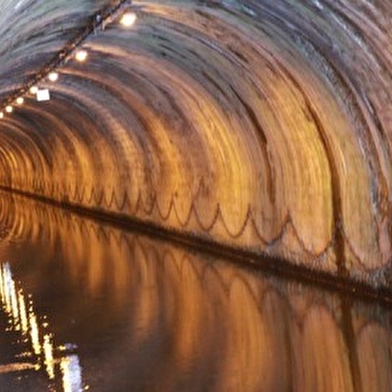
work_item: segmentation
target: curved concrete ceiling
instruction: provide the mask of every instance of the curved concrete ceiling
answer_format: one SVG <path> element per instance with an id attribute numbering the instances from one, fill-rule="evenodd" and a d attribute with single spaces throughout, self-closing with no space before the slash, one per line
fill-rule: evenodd
<path id="1" fill-rule="evenodd" d="M 392 6 L 385 1 L 347 0 L 247 0 L 173 1 L 134 1 L 133 6 L 138 16 L 137 25 L 125 30 L 116 19 L 89 37 L 83 45 L 89 52 L 89 62 L 81 64 L 71 60 L 59 69 L 60 77 L 57 83 L 42 82 L 40 86 L 50 88 L 52 100 L 44 103 L 31 98 L 0 122 L 1 185 L 53 199 L 120 213 L 162 226 L 244 249 L 286 258 L 294 263 L 376 284 L 388 284 L 390 279 L 391 233 L 391 39 L 388 27 L 392 14 Z M 0 16 L 0 93 L 3 100 L 25 84 L 84 27 L 98 10 L 113 6 L 116 2 L 85 0 L 25 1 L 3 0 L 5 12 Z"/>

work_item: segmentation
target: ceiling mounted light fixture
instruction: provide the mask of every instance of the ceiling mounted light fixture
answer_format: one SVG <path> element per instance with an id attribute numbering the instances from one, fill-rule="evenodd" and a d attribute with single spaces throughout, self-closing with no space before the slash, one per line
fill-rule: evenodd
<path id="1" fill-rule="evenodd" d="M 50 100 L 50 93 L 48 89 L 40 89 L 42 90 L 37 90 L 36 97 L 37 101 L 41 102 L 42 101 L 46 101 Z"/>
<path id="2" fill-rule="evenodd" d="M 0 112 L 0 119 L 3 119 L 4 117 L 4 113 L 2 112 Z"/>
<path id="3" fill-rule="evenodd" d="M 75 56 L 75 58 L 78 62 L 82 62 L 86 61 L 86 60 L 88 56 L 88 52 L 85 50 L 78 50 Z"/>
<path id="4" fill-rule="evenodd" d="M 57 72 L 52 72 L 48 74 L 48 79 L 52 82 L 53 82 L 57 81 L 59 76 Z"/>
<path id="5" fill-rule="evenodd" d="M 19 105 L 22 105 L 24 102 L 24 98 L 23 97 L 19 97 L 16 99 L 16 103 Z"/>
<path id="6" fill-rule="evenodd" d="M 83 49 L 79 49 L 91 34 L 96 34 L 101 27 L 103 31 L 106 25 L 114 22 L 118 23 L 127 28 L 133 26 L 138 17 L 131 6 L 133 0 L 113 0 L 113 5 L 108 9 L 104 8 L 93 14 L 85 29 L 84 29 L 72 39 L 65 43 L 65 45 L 51 61 L 43 66 L 29 82 L 14 92 L 0 104 L 0 113 L 3 113 L 0 118 L 13 111 L 13 107 L 7 103 L 14 103 L 22 106 L 23 101 L 17 100 L 16 97 L 24 97 L 30 94 L 36 96 L 37 100 L 46 100 L 50 99 L 50 94 L 48 90 L 41 90 L 34 84 L 38 84 L 43 81 L 57 82 L 59 75 L 58 70 L 68 62 L 72 57 L 77 61 L 82 62 L 86 61 L 89 55 L 88 51 Z M 43 95 L 39 96 L 43 99 L 38 99 L 38 92 Z"/>
<path id="7" fill-rule="evenodd" d="M 135 13 L 133 12 L 127 11 L 127 12 L 123 14 L 120 20 L 121 25 L 122 25 L 125 27 L 129 27 L 133 26 L 136 21 L 137 17 Z"/>

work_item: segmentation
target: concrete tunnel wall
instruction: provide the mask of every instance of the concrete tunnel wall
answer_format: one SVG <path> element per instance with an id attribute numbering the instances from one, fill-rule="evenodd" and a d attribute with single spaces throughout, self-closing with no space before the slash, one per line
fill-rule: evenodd
<path id="1" fill-rule="evenodd" d="M 169 1 L 133 1 L 139 19 L 133 29 L 124 29 L 115 21 L 89 37 L 83 46 L 89 50 L 89 60 L 84 65 L 71 61 L 59 69 L 60 77 L 56 84 L 44 82 L 40 86 L 50 88 L 53 100 L 43 103 L 30 99 L 0 122 L 0 185 L 61 201 L 123 214 L 238 248 L 285 258 L 293 263 L 377 285 L 390 283 L 391 221 L 391 37 L 388 27 L 392 14 L 392 4 L 382 1 L 348 0 Z M 6 11 L 0 17 L 0 94 L 3 99 L 28 80 L 75 35 L 93 13 L 116 2 L 98 1 L 4 1 Z"/>

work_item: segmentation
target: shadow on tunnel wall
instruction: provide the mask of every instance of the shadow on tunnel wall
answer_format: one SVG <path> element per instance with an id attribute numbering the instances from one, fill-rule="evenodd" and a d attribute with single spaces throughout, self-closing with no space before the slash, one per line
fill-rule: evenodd
<path id="1" fill-rule="evenodd" d="M 53 374 L 59 374 L 56 344 L 72 342 L 77 349 L 83 382 L 94 390 L 205 391 L 295 391 L 302 392 L 325 391 L 389 391 L 392 380 L 392 316 L 390 310 L 380 305 L 362 303 L 340 294 L 250 271 L 239 267 L 222 258 L 213 257 L 137 233 L 125 232 L 22 197 L 0 195 L 1 260 L 12 273 L 14 291 L 27 293 L 33 298 L 38 326 L 48 323 L 54 348 Z M 14 333 L 21 333 L 16 318 L 20 311 L 7 310 L 7 295 L 2 295 L 2 306 L 9 318 Z M 5 378 L 9 385 L 23 386 L 23 382 Z M 48 362 L 43 360 L 37 370 L 44 374 Z"/>

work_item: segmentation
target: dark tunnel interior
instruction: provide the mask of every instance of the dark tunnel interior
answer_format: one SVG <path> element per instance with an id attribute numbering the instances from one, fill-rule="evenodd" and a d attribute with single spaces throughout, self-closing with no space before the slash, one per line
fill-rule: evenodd
<path id="1" fill-rule="evenodd" d="M 388 392 L 392 384 L 392 129 L 392 1 L 383 0 L 0 0 L 0 392 L 110 392 L 298 392 Z"/>

